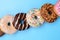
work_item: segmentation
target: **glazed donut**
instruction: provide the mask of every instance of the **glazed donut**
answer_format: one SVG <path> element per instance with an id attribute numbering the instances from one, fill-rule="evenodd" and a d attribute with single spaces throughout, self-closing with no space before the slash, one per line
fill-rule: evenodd
<path id="1" fill-rule="evenodd" d="M 54 22 L 57 18 L 57 16 L 55 12 L 54 11 L 54 5 L 50 4 L 44 4 L 41 8 L 40 12 L 41 10 L 41 15 L 46 21 L 50 23 Z"/>
<path id="2" fill-rule="evenodd" d="M 14 19 L 13 24 L 16 29 L 21 31 L 22 30 L 28 29 L 30 26 L 27 22 L 26 19 L 26 13 L 19 13 L 15 15 Z"/>
<path id="3" fill-rule="evenodd" d="M 0 24 L 1 27 L 0 27 L 3 32 L 8 34 L 12 34 L 16 32 L 16 30 L 13 25 L 12 23 L 14 18 L 14 17 L 10 15 L 7 15 L 5 16 L 1 19 Z"/>
<path id="4" fill-rule="evenodd" d="M 36 8 L 33 9 L 28 12 L 26 17 L 27 19 L 28 24 L 32 26 L 33 27 L 37 27 L 44 23 L 44 19 L 42 18 L 40 14 L 40 10 Z"/>
<path id="5" fill-rule="evenodd" d="M 54 7 L 55 11 L 58 16 L 60 16 L 60 0 L 54 5 Z"/>

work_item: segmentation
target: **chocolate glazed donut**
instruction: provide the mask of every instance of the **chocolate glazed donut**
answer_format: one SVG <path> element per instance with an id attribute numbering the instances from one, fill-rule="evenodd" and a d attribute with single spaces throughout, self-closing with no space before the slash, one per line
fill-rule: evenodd
<path id="1" fill-rule="evenodd" d="M 54 22 L 57 18 L 57 16 L 55 12 L 54 11 L 54 7 L 53 9 L 54 5 L 50 4 L 45 4 L 41 7 L 41 11 L 40 9 L 41 13 L 41 15 L 46 21 L 50 23 Z"/>
<path id="2" fill-rule="evenodd" d="M 27 23 L 26 18 L 26 13 L 20 13 L 16 14 L 16 15 L 13 22 L 14 27 L 18 30 L 24 30 L 29 28 L 31 26 Z"/>

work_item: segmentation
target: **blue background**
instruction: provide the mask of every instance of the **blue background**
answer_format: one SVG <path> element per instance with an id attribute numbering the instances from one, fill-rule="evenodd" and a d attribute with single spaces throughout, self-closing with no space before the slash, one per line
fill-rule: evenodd
<path id="1" fill-rule="evenodd" d="M 42 26 L 36 28 L 30 27 L 30 29 L 23 31 L 18 31 L 14 34 L 10 35 L 6 34 L 4 36 L 0 37 L 0 40 L 60 40 L 60 17 L 58 17 L 58 18 L 55 22 L 51 23 L 49 23 L 45 22 Z M 58 1 L 56 0 L 0 0 L 0 18 L 1 18 L 6 15 L 9 14 L 13 16 L 17 14 L 19 12 L 23 12 L 27 13 L 30 9 L 35 8 L 41 8 L 42 5 L 46 3 L 50 3 L 54 4 Z"/>

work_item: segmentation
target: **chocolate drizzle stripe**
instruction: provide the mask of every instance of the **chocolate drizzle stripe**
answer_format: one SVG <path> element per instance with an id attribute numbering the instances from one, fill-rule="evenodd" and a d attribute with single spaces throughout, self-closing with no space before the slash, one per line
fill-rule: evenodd
<path id="1" fill-rule="evenodd" d="M 29 28 L 28 27 L 28 23 L 26 23 L 26 28 L 25 29 Z"/>
<path id="2" fill-rule="evenodd" d="M 18 21 L 18 16 L 15 22 L 15 27 L 16 27 Z M 19 15 L 18 15 L 19 16 Z"/>
<path id="3" fill-rule="evenodd" d="M 24 16 L 23 21 L 26 17 L 26 14 L 24 14 Z"/>
<path id="4" fill-rule="evenodd" d="M 19 14 L 17 14 L 14 19 L 13 24 L 15 27 L 15 23 L 17 19 Z"/>
<path id="5" fill-rule="evenodd" d="M 18 29 L 20 29 L 21 24 L 20 23 Z"/>
<path id="6" fill-rule="evenodd" d="M 25 14 L 21 13 L 20 20 L 22 20 L 22 19 L 24 15 Z"/>
<path id="7" fill-rule="evenodd" d="M 24 13 L 21 19 L 22 21 L 24 17 L 24 16 Z"/>
<path id="8" fill-rule="evenodd" d="M 22 25 L 21 23 L 19 30 L 23 29 L 22 28 Z"/>
<path id="9" fill-rule="evenodd" d="M 24 23 L 22 26 L 22 31 L 24 28 Z"/>
<path id="10" fill-rule="evenodd" d="M 20 14 L 19 14 L 17 19 L 15 23 L 15 27 L 19 26 L 18 25 L 18 19 L 20 18 Z"/>
<path id="11" fill-rule="evenodd" d="M 27 24 L 25 19 L 24 24 L 24 26 L 23 31 L 26 27 L 26 23 Z"/>

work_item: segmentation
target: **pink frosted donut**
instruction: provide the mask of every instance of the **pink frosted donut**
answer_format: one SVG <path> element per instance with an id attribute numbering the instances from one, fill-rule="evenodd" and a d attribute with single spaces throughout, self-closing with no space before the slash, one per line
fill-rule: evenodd
<path id="1" fill-rule="evenodd" d="M 7 15 L 3 17 L 0 21 L 0 27 L 3 32 L 8 34 L 12 34 L 16 32 L 16 30 L 12 23 L 14 18 L 14 17 L 10 15 Z"/>
<path id="2" fill-rule="evenodd" d="M 57 0 L 59 1 L 55 4 L 54 8 L 57 15 L 60 16 L 60 0 Z"/>

